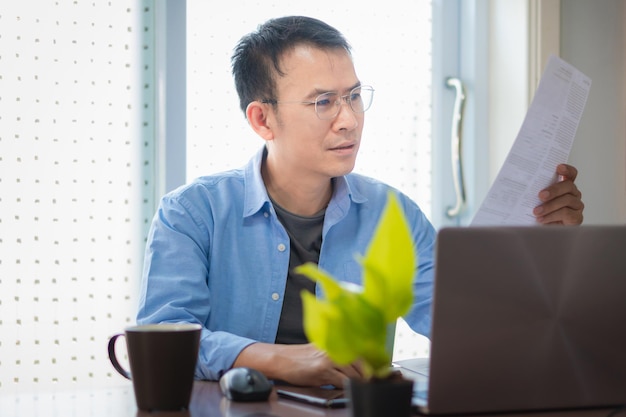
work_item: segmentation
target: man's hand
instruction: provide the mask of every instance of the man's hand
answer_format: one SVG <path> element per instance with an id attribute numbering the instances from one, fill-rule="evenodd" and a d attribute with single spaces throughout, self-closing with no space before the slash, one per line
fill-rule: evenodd
<path id="1" fill-rule="evenodd" d="M 557 166 L 557 173 L 561 180 L 541 191 L 538 196 L 542 203 L 535 208 L 533 212 L 539 223 L 545 224 L 581 225 L 583 219 L 583 215 L 584 205 L 582 201 L 582 194 L 574 183 L 578 173 L 575 167 L 565 164 L 561 164 Z"/>
<path id="2" fill-rule="evenodd" d="M 345 379 L 362 376 L 361 368 L 356 364 L 340 367 L 333 363 L 328 356 L 311 344 L 279 345 L 260 343 L 255 343 L 245 348 L 237 358 L 233 366 L 245 366 L 257 369 L 262 372 L 270 379 L 281 380 L 295 385 L 312 386 L 333 385 L 339 388 L 343 388 Z"/>

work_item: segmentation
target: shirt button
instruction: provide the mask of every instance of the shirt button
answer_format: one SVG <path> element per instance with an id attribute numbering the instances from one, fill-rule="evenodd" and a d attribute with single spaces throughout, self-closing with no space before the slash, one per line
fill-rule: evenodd
<path id="1" fill-rule="evenodd" d="M 278 301 L 280 297 L 278 293 L 272 293 L 271 297 L 273 301 Z"/>
<path id="2" fill-rule="evenodd" d="M 269 217 L 269 213 L 268 212 L 264 212 L 263 214 L 265 218 L 268 218 Z"/>
<path id="3" fill-rule="evenodd" d="M 278 245 L 277 248 L 280 252 L 284 252 L 286 250 L 286 246 L 282 243 Z"/>

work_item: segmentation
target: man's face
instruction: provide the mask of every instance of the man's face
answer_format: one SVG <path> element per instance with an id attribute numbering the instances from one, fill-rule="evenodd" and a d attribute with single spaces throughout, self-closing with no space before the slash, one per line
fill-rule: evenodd
<path id="1" fill-rule="evenodd" d="M 279 103 L 273 111 L 272 126 L 274 137 L 268 144 L 270 164 L 273 170 L 302 179 L 316 180 L 320 179 L 324 180 L 349 173 L 354 167 L 363 128 L 364 116 L 353 112 L 348 104 L 343 101 L 337 116 L 330 120 L 322 120 L 317 117 L 314 104 L 288 103 Z M 286 75 L 277 79 L 277 100 L 287 102 L 314 101 L 318 95 L 327 92 L 337 92 L 341 95 L 346 95 L 359 84 L 350 54 L 342 49 L 323 50 L 306 45 L 301 45 L 286 54 L 281 61 L 281 68 Z"/>

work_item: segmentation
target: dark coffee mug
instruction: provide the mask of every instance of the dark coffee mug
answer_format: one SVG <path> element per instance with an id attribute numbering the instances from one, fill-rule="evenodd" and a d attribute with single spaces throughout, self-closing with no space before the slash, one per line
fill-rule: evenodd
<path id="1" fill-rule="evenodd" d="M 194 372 L 198 355 L 200 336 L 202 327 L 198 324 L 178 323 L 164 323 L 133 326 L 126 328 L 124 333 L 117 334 L 111 337 L 108 344 L 109 358 L 114 368 L 124 377 L 132 380 L 137 405 L 140 410 L 159 411 L 187 409 L 190 401 L 194 378 Z M 130 373 L 121 365 L 116 356 L 115 349 L 116 340 L 121 336 L 125 336 L 130 367 Z"/>

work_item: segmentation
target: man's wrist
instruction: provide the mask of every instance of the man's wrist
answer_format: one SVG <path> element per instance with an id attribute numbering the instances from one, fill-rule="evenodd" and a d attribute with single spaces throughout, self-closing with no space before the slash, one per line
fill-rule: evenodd
<path id="1" fill-rule="evenodd" d="M 270 379 L 281 379 L 281 374 L 280 370 L 285 368 L 282 366 L 283 356 L 281 353 L 283 350 L 283 345 L 279 345 L 257 342 L 243 349 L 238 356 L 233 364 L 233 367 L 248 367 L 256 369 L 260 371 Z"/>

